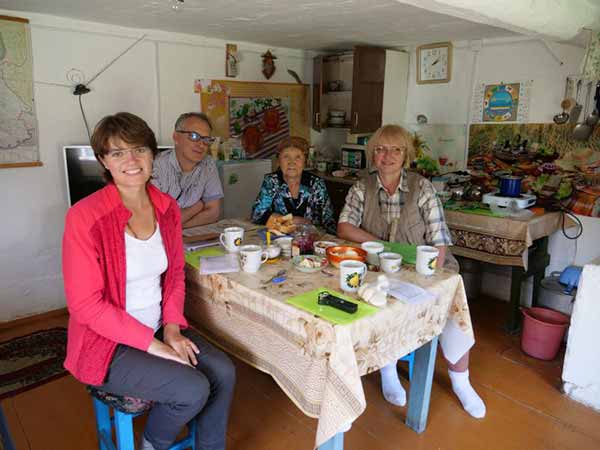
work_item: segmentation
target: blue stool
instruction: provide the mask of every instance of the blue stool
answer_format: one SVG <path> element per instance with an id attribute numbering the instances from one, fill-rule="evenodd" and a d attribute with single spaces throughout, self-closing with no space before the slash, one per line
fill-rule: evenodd
<path id="1" fill-rule="evenodd" d="M 149 410 L 152 406 L 153 402 L 135 398 L 111 394 L 88 386 L 88 391 L 93 397 L 99 445 L 99 450 L 135 450 L 135 442 L 133 430 L 133 419 Z M 179 450 L 190 449 L 195 450 L 196 423 L 193 421 L 188 424 L 189 433 L 186 437 L 174 443 L 168 450 Z M 111 438 L 114 425 L 116 445 Z M 112 408 L 114 417 L 109 414 Z"/>
<path id="2" fill-rule="evenodd" d="M 412 378 L 414 363 L 414 352 L 412 352 L 399 359 L 399 361 L 404 361 L 408 362 L 409 368 L 408 373 L 409 371 L 409 382 Z"/>

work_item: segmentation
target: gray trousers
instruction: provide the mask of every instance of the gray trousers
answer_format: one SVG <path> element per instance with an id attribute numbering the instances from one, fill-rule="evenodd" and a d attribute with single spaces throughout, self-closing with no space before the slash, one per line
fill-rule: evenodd
<path id="1" fill-rule="evenodd" d="M 189 421 L 196 420 L 197 427 L 196 450 L 224 450 L 226 443 L 226 431 L 235 382 L 235 367 L 227 355 L 213 346 L 194 331 L 187 329 L 181 332 L 196 344 L 200 351 L 197 357 L 198 362 L 195 369 L 176 362 L 157 357 L 131 347 L 119 345 L 112 360 L 105 383 L 98 387 L 106 392 L 154 401 L 155 403 L 150 412 L 143 436 L 158 450 L 167 450 L 175 440 L 178 434 Z M 156 337 L 162 340 L 162 329 L 157 332 Z"/>

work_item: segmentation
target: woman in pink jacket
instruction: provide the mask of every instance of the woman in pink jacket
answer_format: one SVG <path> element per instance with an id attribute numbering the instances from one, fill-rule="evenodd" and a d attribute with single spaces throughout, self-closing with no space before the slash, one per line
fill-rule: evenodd
<path id="1" fill-rule="evenodd" d="M 175 200 L 149 184 L 153 160 L 158 150 L 154 133 L 142 119 L 130 113 L 119 113 L 102 119 L 96 127 L 91 141 L 95 156 L 105 169 L 107 186 L 75 204 L 67 213 L 63 244 L 63 270 L 66 298 L 70 314 L 66 368 L 80 381 L 111 393 L 154 401 L 142 439 L 142 450 L 167 450 L 184 425 L 191 420 L 197 420 L 197 450 L 221 450 L 225 448 L 225 435 L 235 380 L 234 366 L 229 358 L 187 327 L 183 312 L 185 286 L 182 234 L 180 212 Z"/>

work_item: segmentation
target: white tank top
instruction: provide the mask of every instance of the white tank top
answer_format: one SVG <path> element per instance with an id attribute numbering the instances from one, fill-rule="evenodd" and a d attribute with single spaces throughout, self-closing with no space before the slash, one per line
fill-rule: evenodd
<path id="1" fill-rule="evenodd" d="M 148 240 L 139 240 L 125 233 L 126 262 L 126 311 L 139 321 L 155 331 L 159 329 L 162 323 L 162 303 L 161 274 L 165 272 L 168 266 L 168 262 L 158 224 L 154 233 Z"/>

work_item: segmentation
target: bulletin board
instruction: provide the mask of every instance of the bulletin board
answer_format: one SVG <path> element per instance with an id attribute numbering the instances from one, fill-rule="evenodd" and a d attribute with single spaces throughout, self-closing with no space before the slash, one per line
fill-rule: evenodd
<path id="1" fill-rule="evenodd" d="M 207 114 L 213 124 L 213 135 L 226 139 L 233 136 L 239 136 L 249 158 L 268 158 L 273 154 L 279 141 L 290 135 L 303 137 L 310 141 L 309 102 L 309 86 L 305 84 L 258 82 L 249 82 L 226 80 L 211 80 L 204 79 L 195 81 L 194 91 L 200 94 L 201 110 Z"/>

